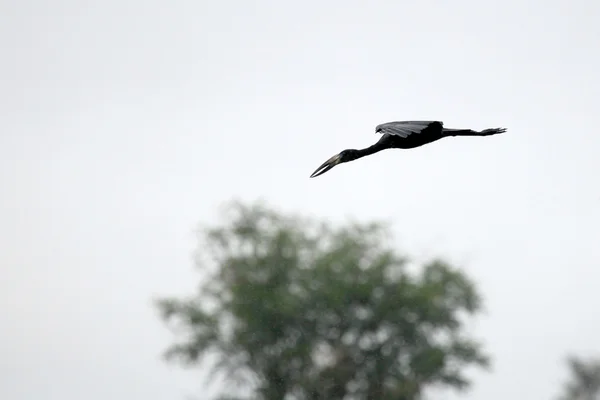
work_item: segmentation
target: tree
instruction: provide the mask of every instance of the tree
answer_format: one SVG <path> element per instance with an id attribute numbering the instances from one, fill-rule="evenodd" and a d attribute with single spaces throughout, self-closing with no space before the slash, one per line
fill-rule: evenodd
<path id="1" fill-rule="evenodd" d="M 600 400 L 600 359 L 583 360 L 577 357 L 571 356 L 567 358 L 567 362 L 571 375 L 570 379 L 565 383 L 563 393 L 559 398 L 561 400 Z"/>
<path id="2" fill-rule="evenodd" d="M 433 260 L 422 267 L 418 273 L 409 273 L 409 263 L 392 248 L 389 229 L 382 223 L 349 223 L 337 227 L 300 217 L 280 214 L 262 205 L 245 206 L 234 202 L 223 225 L 203 229 L 200 236 L 202 243 L 197 254 L 198 265 L 208 277 L 192 297 L 159 299 L 157 303 L 162 318 L 173 327 L 178 339 L 166 352 L 167 359 L 178 361 L 186 365 L 198 365 L 209 354 L 217 355 L 217 361 L 211 368 L 244 385 L 249 398 L 269 400 L 296 399 L 314 400 L 359 399 L 420 399 L 426 388 L 434 386 L 467 389 L 471 382 L 464 376 L 464 368 L 470 366 L 487 367 L 489 362 L 479 343 L 466 335 L 463 328 L 464 318 L 475 314 L 481 309 L 481 300 L 473 284 L 466 276 L 443 261 Z"/>

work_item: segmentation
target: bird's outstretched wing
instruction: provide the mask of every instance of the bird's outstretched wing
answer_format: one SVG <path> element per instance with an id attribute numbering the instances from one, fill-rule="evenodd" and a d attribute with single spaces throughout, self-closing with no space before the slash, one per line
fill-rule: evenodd
<path id="1" fill-rule="evenodd" d="M 443 123 L 439 121 L 394 121 L 381 124 L 376 126 L 376 131 L 377 133 L 393 135 L 405 138 L 412 134 L 416 134 L 420 133 L 427 128 L 437 125 L 441 130 Z"/>

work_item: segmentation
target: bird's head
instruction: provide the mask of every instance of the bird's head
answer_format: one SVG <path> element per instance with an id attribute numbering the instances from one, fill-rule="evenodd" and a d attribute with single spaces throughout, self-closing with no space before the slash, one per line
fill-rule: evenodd
<path id="1" fill-rule="evenodd" d="M 359 151 L 354 149 L 347 149 L 335 155 L 326 161 L 313 172 L 310 177 L 313 178 L 325 173 L 337 165 L 346 162 L 354 160 L 359 157 Z"/>

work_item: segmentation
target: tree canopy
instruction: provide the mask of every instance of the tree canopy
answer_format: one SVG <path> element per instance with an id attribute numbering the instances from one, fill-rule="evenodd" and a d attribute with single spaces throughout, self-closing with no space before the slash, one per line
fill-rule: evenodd
<path id="1" fill-rule="evenodd" d="M 569 356 L 567 359 L 567 364 L 569 368 L 570 375 L 569 380 L 565 383 L 562 394 L 558 400 L 600 400 L 600 359 L 589 359 L 585 360 L 575 356 Z"/>
<path id="2" fill-rule="evenodd" d="M 188 365 L 199 365 L 210 353 L 218 357 L 211 369 L 243 385 L 247 396 L 236 397 L 270 400 L 295 399 L 317 400 L 354 399 L 419 399 L 425 389 L 432 386 L 467 389 L 471 383 L 464 373 L 466 366 L 486 367 L 489 361 L 480 344 L 464 331 L 465 318 L 474 316 L 481 308 L 482 301 L 473 283 L 459 270 L 440 260 L 431 260 L 412 272 L 407 258 L 394 249 L 390 228 L 381 223 L 348 223 L 337 226 L 294 215 L 285 215 L 260 204 L 248 205 L 232 203 L 222 224 L 200 230 L 197 263 L 205 278 L 196 293 L 184 298 L 165 298 L 158 300 L 157 306 L 165 322 L 172 326 L 176 339 L 166 352 L 166 358 Z M 223 398 L 235 398 L 225 390 Z"/>

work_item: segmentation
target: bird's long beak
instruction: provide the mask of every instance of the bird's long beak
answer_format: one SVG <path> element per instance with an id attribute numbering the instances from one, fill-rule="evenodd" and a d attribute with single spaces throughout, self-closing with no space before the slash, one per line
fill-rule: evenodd
<path id="1" fill-rule="evenodd" d="M 337 154 L 329 159 L 320 166 L 311 174 L 310 178 L 316 177 L 328 171 L 338 164 L 339 164 L 341 159 L 339 154 Z"/>

